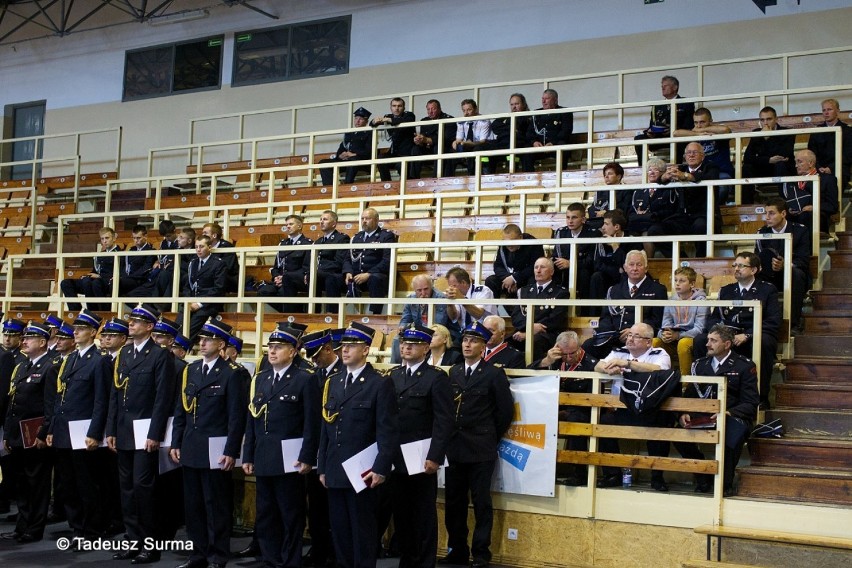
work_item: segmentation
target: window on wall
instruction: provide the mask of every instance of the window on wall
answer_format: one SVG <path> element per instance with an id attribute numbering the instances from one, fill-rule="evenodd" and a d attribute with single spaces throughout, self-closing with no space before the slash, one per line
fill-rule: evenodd
<path id="1" fill-rule="evenodd" d="M 313 77 L 348 72 L 351 17 L 303 23 L 272 29 L 248 31 L 235 34 L 235 47 L 233 85 L 244 85 Z"/>
<path id="2" fill-rule="evenodd" d="M 216 88 L 221 85 L 221 71 L 223 35 L 184 43 L 148 48 L 127 52 L 125 62 L 123 100 L 127 101 Z"/>

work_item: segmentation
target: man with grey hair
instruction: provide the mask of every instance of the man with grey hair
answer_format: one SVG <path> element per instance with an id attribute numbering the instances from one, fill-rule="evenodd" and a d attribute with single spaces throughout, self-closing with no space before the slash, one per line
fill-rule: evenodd
<path id="1" fill-rule="evenodd" d="M 492 334 L 486 343 L 483 359 L 497 366 L 506 368 L 517 369 L 525 368 L 526 364 L 524 354 L 511 346 L 505 341 L 506 333 L 506 324 L 502 317 L 495 315 L 489 315 L 482 321 L 482 325 Z"/>
<path id="2" fill-rule="evenodd" d="M 642 140 L 658 138 L 666 138 L 670 136 L 672 127 L 670 102 L 653 106 L 648 128 L 634 138 L 636 140 Z M 692 129 L 694 125 L 693 116 L 695 109 L 694 102 L 676 104 L 676 128 Z M 661 80 L 661 93 L 663 98 L 667 100 L 679 99 L 684 98 L 679 95 L 679 82 L 677 78 L 667 74 Z M 649 144 L 646 152 L 640 144 L 635 147 L 640 167 L 649 152 L 655 152 L 668 149 L 668 144 Z M 682 154 L 683 149 L 681 144 L 675 151 L 676 155 Z"/>
<path id="3" fill-rule="evenodd" d="M 434 288 L 432 278 L 426 274 L 418 274 L 412 280 L 412 293 L 407 296 L 411 301 L 405 305 L 398 326 L 400 333 L 414 322 L 425 326 L 439 324 L 448 327 L 450 322 L 448 317 L 446 304 L 435 304 L 431 323 L 428 317 L 428 305 L 416 302 L 416 299 L 446 298 L 446 295 Z M 401 363 L 401 356 L 399 350 L 399 336 L 393 339 L 392 345 L 391 362 L 397 364 Z"/>
<path id="4" fill-rule="evenodd" d="M 573 112 L 552 112 L 546 114 L 534 115 L 530 117 L 526 134 L 526 142 L 528 147 L 541 147 L 568 144 L 573 130 Z M 541 100 L 543 106 L 535 110 L 554 110 L 564 108 L 559 105 L 558 94 L 554 89 L 549 88 L 544 90 Z M 534 170 L 534 162 L 543 158 L 548 154 L 524 154 L 521 159 L 523 171 L 529 172 Z"/>
<path id="5" fill-rule="evenodd" d="M 832 215 L 838 214 L 838 194 L 836 178 L 834 174 L 821 172 L 817 167 L 817 156 L 810 150 L 801 150 L 795 154 L 794 162 L 797 176 L 813 176 L 819 178 L 819 201 L 820 205 L 819 230 L 823 232 L 829 231 Z M 791 220 L 799 223 L 811 230 L 813 226 L 813 202 L 814 184 L 810 181 L 804 182 L 788 182 L 783 184 L 780 191 L 780 195 L 787 203 Z"/>
<path id="6" fill-rule="evenodd" d="M 546 305 L 532 307 L 533 313 L 533 358 L 541 358 L 555 341 L 557 335 L 567 327 L 568 308 L 564 305 Z M 553 278 L 555 270 L 553 261 L 545 257 L 536 259 L 533 269 L 534 282 L 518 290 L 518 299 L 529 299 L 536 300 L 551 299 L 562 300 L 571 298 L 569 292 L 562 286 L 555 283 Z M 525 349 L 525 343 L 527 332 L 527 306 L 515 306 L 511 311 L 512 323 L 515 331 L 510 340 L 516 348 Z"/>

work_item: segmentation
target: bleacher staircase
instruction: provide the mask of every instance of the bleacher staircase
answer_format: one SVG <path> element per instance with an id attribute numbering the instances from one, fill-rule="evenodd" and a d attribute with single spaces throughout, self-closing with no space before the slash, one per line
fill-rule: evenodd
<path id="1" fill-rule="evenodd" d="M 832 268 L 824 273 L 823 290 L 811 292 L 813 311 L 804 315 L 805 333 L 794 339 L 794 358 L 784 362 L 786 367 L 784 383 L 776 386 L 776 408 L 766 414 L 767 420 L 780 418 L 786 431 L 782 439 L 752 439 L 749 443 L 751 465 L 740 469 L 739 496 L 844 505 L 852 505 L 852 233 L 838 233 L 837 249 L 829 252 Z"/>

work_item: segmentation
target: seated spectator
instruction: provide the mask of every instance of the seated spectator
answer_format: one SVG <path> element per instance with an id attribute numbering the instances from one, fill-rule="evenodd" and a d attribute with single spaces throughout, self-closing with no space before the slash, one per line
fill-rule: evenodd
<path id="1" fill-rule="evenodd" d="M 429 305 L 412 302 L 405 304 L 398 326 L 399 334 L 413 323 L 419 323 L 423 325 L 429 325 Z M 418 299 L 447 298 L 444 294 L 434 288 L 431 277 L 425 274 L 418 274 L 412 280 L 412 292 L 407 298 Z M 449 326 L 449 321 L 446 304 L 435 304 L 433 310 L 433 323 Z M 398 364 L 402 362 L 399 350 L 399 336 L 395 336 L 392 344 L 391 363 Z"/>
<path id="2" fill-rule="evenodd" d="M 704 186 L 682 187 L 678 190 L 679 197 L 678 214 L 670 218 L 664 223 L 669 234 L 701 235 L 707 234 L 708 226 L 707 222 L 708 212 L 707 204 L 708 188 Z M 705 159 L 704 151 L 701 144 L 694 142 L 687 145 L 684 156 L 685 163 L 680 165 L 669 165 L 666 171 L 661 178 L 661 183 L 667 184 L 671 182 L 684 183 L 694 183 L 698 184 L 705 180 L 720 180 L 718 167 Z M 721 217 L 718 213 L 720 204 L 717 199 L 714 203 L 715 207 L 714 222 L 718 229 L 721 224 Z M 696 245 L 696 256 L 706 256 L 706 244 L 699 241 Z M 671 256 L 670 251 L 665 256 Z"/>
<path id="3" fill-rule="evenodd" d="M 609 288 L 606 295 L 606 300 L 624 300 L 630 299 L 667 300 L 665 287 L 647 275 L 647 257 L 642 250 L 631 250 L 626 255 L 623 269 L 627 277 Z M 631 327 L 636 320 L 634 307 L 613 305 L 602 308 L 595 336 L 584 342 L 583 347 L 585 351 L 598 358 L 604 357 L 612 350 L 625 344 Z M 643 317 L 642 321 L 652 328 L 651 337 L 661 327 L 663 307 L 645 307 L 642 311 Z"/>
<path id="4" fill-rule="evenodd" d="M 163 259 L 161 262 L 161 269 L 156 281 L 154 289 L 154 297 L 172 296 L 174 289 L 174 273 L 175 255 L 161 255 Z M 194 229 L 187 227 L 180 230 L 177 235 L 178 250 L 189 250 L 195 248 L 195 243 L 196 233 Z M 188 266 L 195 256 L 190 254 L 177 255 L 180 268 L 180 278 L 181 282 L 185 282 Z M 180 284 L 175 291 L 179 294 L 182 287 Z"/>
<path id="5" fill-rule="evenodd" d="M 435 332 L 432 337 L 430 344 L 430 353 L 427 359 L 427 364 L 437 366 L 451 366 L 462 361 L 462 357 L 460 352 L 454 348 L 454 344 L 450 332 L 445 326 L 438 324 L 432 324 L 431 329 Z"/>
<path id="6" fill-rule="evenodd" d="M 841 189 L 846 190 L 850 180 L 850 168 L 852 168 L 852 127 L 839 120 L 838 115 L 840 109 L 839 102 L 835 99 L 831 98 L 822 101 L 821 106 L 824 122 L 816 125 L 817 127 L 836 126 L 841 128 Z M 836 176 L 835 149 L 836 133 L 816 133 L 809 136 L 808 149 L 815 154 L 817 167 L 821 173 Z"/>
<path id="7" fill-rule="evenodd" d="M 548 146 L 569 144 L 573 128 L 573 112 L 554 112 L 545 114 L 530 116 L 526 135 L 526 146 L 539 148 Z M 546 89 L 542 95 L 542 107 L 535 110 L 554 110 L 564 108 L 559 105 L 557 92 L 552 89 Z M 522 170 L 526 172 L 534 172 L 534 162 L 541 159 L 545 158 L 547 154 L 536 153 L 538 154 L 524 154 L 521 159 Z"/>
<path id="8" fill-rule="evenodd" d="M 837 183 L 834 174 L 819 172 L 816 166 L 816 157 L 811 150 L 801 150 L 795 154 L 795 164 L 797 176 L 818 176 L 820 198 L 819 230 L 824 233 L 828 233 L 831 226 L 831 218 L 839 212 Z M 812 230 L 813 226 L 813 181 L 785 182 L 780 191 L 780 196 L 787 202 L 789 218 Z"/>
<path id="9" fill-rule="evenodd" d="M 787 202 L 778 197 L 773 197 L 768 200 L 765 206 L 765 219 L 766 225 L 759 230 L 758 234 L 781 234 L 788 233 L 792 235 L 791 298 L 791 312 L 790 317 L 793 333 L 797 335 L 802 332 L 802 323 L 801 319 L 803 302 L 811 283 L 809 266 L 812 252 L 811 231 L 802 225 L 788 220 Z M 757 275 L 758 279 L 771 283 L 780 291 L 784 292 L 784 241 L 757 239 L 755 253 L 760 259 L 762 269 Z"/>
<path id="10" fill-rule="evenodd" d="M 414 113 L 405 110 L 405 100 L 397 97 L 391 100 L 390 106 L 391 112 L 381 117 L 374 118 L 369 124 L 373 127 L 387 126 L 386 135 L 390 142 L 390 146 L 385 157 L 390 158 L 411 156 L 414 149 L 414 137 L 416 133 L 416 127 L 398 127 L 402 124 L 417 121 Z M 391 170 L 394 169 L 401 174 L 402 163 L 388 163 L 384 162 L 379 165 L 380 176 L 382 181 L 391 181 Z M 407 170 L 408 177 L 413 179 L 411 168 Z"/>
<path id="11" fill-rule="evenodd" d="M 491 123 L 492 138 L 483 146 L 483 150 L 491 150 L 517 148 L 525 147 L 526 141 L 526 134 L 529 122 L 529 116 L 522 116 L 518 117 L 507 117 L 494 119 Z M 481 158 L 483 174 L 495 174 L 500 168 L 500 164 L 508 160 L 510 156 L 485 156 Z M 530 110 L 524 95 L 519 93 L 515 93 L 510 96 L 509 103 L 511 113 L 526 112 Z M 512 124 L 514 118 L 514 129 Z"/>
<path id="12" fill-rule="evenodd" d="M 734 177 L 734 169 L 730 157 L 730 139 L 723 139 L 714 138 L 698 142 L 702 145 L 706 160 L 716 165 L 720 173 L 719 179 L 730 179 Z M 676 129 L 673 136 L 678 137 L 709 135 L 709 136 L 729 134 L 733 131 L 727 126 L 722 124 L 714 123 L 709 108 L 697 108 L 693 116 L 694 127 L 690 129 L 682 128 Z"/>
<path id="13" fill-rule="evenodd" d="M 447 316 L 451 325 L 447 326 L 451 331 L 453 342 L 460 341 L 462 332 L 468 325 L 489 315 L 496 314 L 497 310 L 496 305 L 482 302 L 491 300 L 495 297 L 489 287 L 481 285 L 473 285 L 469 273 L 461 267 L 453 267 L 446 273 L 447 283 L 445 294 L 450 301 L 447 306 Z"/>
<path id="14" fill-rule="evenodd" d="M 573 331 L 564 331 L 558 335 L 554 345 L 543 358 L 533 362 L 528 368 L 536 370 L 547 369 L 557 371 L 580 371 L 593 372 L 599 360 L 586 353 L 580 346 L 578 334 Z M 589 423 L 591 416 L 591 406 L 559 406 L 559 421 Z M 557 482 L 571 486 L 586 485 L 586 466 L 575 464 L 557 464 L 557 477 L 560 473 L 560 468 L 567 469 L 567 477 Z M 575 393 L 592 393 L 592 379 L 560 378 L 560 392 Z M 588 436 L 567 436 L 566 449 L 570 451 L 588 451 Z"/>
<path id="15" fill-rule="evenodd" d="M 388 293 L 391 249 L 352 248 L 349 255 L 344 257 L 343 270 L 345 276 L 344 283 L 348 287 L 347 296 L 356 297 L 360 291 L 367 290 L 370 298 L 386 298 Z M 363 209 L 361 216 L 362 229 L 350 240 L 353 245 L 377 243 L 387 244 L 396 242 L 396 237 L 394 233 L 379 226 L 379 213 L 373 208 Z M 383 304 L 370 304 L 370 310 L 372 314 L 382 314 Z"/>
<path id="16" fill-rule="evenodd" d="M 475 151 L 482 148 L 492 136 L 491 129 L 491 121 L 484 119 L 468 120 L 457 123 L 456 137 L 451 146 L 455 152 L 468 152 Z M 477 102 L 472 99 L 464 99 L 461 104 L 463 116 L 470 119 L 479 115 Z M 468 175 L 475 175 L 476 158 L 468 158 L 465 160 Z"/>
<path id="17" fill-rule="evenodd" d="M 439 143 L 439 124 L 420 126 L 420 132 L 414 136 L 414 147 L 411 155 L 419 155 L 438 154 L 451 155 L 453 151 L 452 144 L 456 136 L 457 125 L 453 123 L 443 123 L 442 143 Z M 426 102 L 426 116 L 419 120 L 424 121 L 431 121 L 455 118 L 442 111 L 441 104 L 438 100 L 432 99 Z M 441 158 L 440 165 L 437 161 L 432 163 L 436 177 L 442 177 L 455 171 L 455 159 Z M 411 163 L 412 178 L 420 178 L 423 165 L 429 162 L 416 161 Z"/>
<path id="18" fill-rule="evenodd" d="M 668 306 L 664 307 L 662 325 L 654 342 L 654 347 L 662 347 L 669 355 L 673 361 L 676 357 L 682 375 L 689 375 L 693 359 L 692 352 L 694 338 L 705 331 L 706 320 L 709 308 L 702 305 L 694 306 Z M 706 294 L 703 289 L 695 287 L 697 276 L 696 272 L 690 267 L 680 267 L 674 272 L 672 300 L 694 300 L 699 301 L 706 300 Z"/>
<path id="19" fill-rule="evenodd" d="M 666 171 L 666 164 L 658 158 L 651 158 L 647 163 L 647 179 L 650 187 L 634 190 L 626 210 L 627 224 L 626 233 L 632 236 L 658 236 L 669 235 L 666 231 L 666 222 L 678 214 L 679 196 L 677 190 L 664 188 L 659 185 L 662 174 Z M 653 258 L 657 247 L 656 243 L 646 242 L 642 245 L 649 258 Z"/>
<path id="20" fill-rule="evenodd" d="M 693 116 L 696 107 L 692 102 L 676 104 L 676 124 L 673 125 L 671 118 L 671 107 L 670 103 L 655 105 L 652 109 L 648 128 L 634 138 L 640 140 L 671 137 L 671 127 L 690 130 L 694 127 Z M 679 82 L 676 77 L 668 75 L 661 78 L 661 87 L 662 97 L 667 100 L 679 99 L 684 98 L 679 95 Z M 638 144 L 635 148 L 640 167 L 648 157 L 648 152 L 654 153 L 664 151 L 668 154 L 669 144 L 650 144 L 644 147 Z M 681 145 L 677 145 L 674 155 L 682 155 L 684 149 Z"/>
<path id="21" fill-rule="evenodd" d="M 767 136 L 750 138 L 742 160 L 742 174 L 743 178 L 766 177 L 779 177 L 794 175 L 794 157 L 795 135 Z M 752 132 L 773 132 L 787 129 L 778 124 L 776 111 L 773 107 L 767 106 L 759 111 L 759 127 Z M 742 185 L 741 196 L 741 204 L 754 204 L 754 193 L 757 185 Z"/>
<path id="22" fill-rule="evenodd" d="M 770 382 L 776 356 L 778 332 L 781 324 L 781 313 L 777 290 L 773 284 L 755 279 L 761 268 L 761 260 L 756 254 L 749 252 L 740 252 L 736 257 L 732 265 L 736 282 L 722 287 L 718 295 L 718 300 L 759 300 L 762 306 L 762 318 L 760 322 L 755 322 L 753 308 L 744 306 L 720 307 L 713 308 L 708 317 L 707 323 L 708 329 L 720 323 L 730 328 L 734 334 L 732 342 L 733 350 L 746 357 L 751 356 L 753 349 L 752 339 L 756 325 L 761 325 L 762 341 L 759 347 L 760 357 L 760 403 L 768 409 Z M 701 334 L 695 338 L 693 348 L 693 357 L 697 359 L 706 355 L 707 335 Z"/>
<path id="23" fill-rule="evenodd" d="M 119 296 L 129 296 L 130 292 L 146 281 L 156 261 L 156 255 L 150 255 L 124 256 L 123 270 L 120 271 L 119 286 Z M 137 224 L 131 230 L 134 245 L 128 248 L 127 252 L 152 251 L 154 247 L 147 241 L 147 230 L 143 225 Z"/>
<path id="24" fill-rule="evenodd" d="M 343 295 L 344 285 L 343 265 L 350 252 L 344 249 L 335 249 L 319 248 L 316 254 L 317 263 L 316 280 L 314 287 L 314 293 L 318 298 L 324 291 L 327 298 L 338 298 Z M 331 210 L 324 210 L 320 218 L 319 227 L 323 234 L 314 244 L 319 245 L 345 244 L 350 242 L 350 237 L 340 232 L 336 229 L 338 218 L 337 213 Z M 338 304 L 325 304 L 325 311 L 334 314 L 338 313 Z"/>
<path id="25" fill-rule="evenodd" d="M 493 264 L 494 273 L 486 278 L 485 284 L 492 292 L 494 297 L 515 297 L 518 288 L 526 285 L 532 278 L 534 261 L 544 255 L 543 247 L 539 244 L 530 244 L 528 245 L 506 245 L 500 246 Z M 536 240 L 531 234 L 523 233 L 517 224 L 508 224 L 503 229 L 503 240 Z"/>
<path id="26" fill-rule="evenodd" d="M 193 344 L 200 330 L 205 322 L 210 318 L 215 318 L 221 310 L 221 304 L 204 302 L 199 300 L 206 297 L 223 297 L 226 293 L 226 268 L 224 262 L 218 257 L 212 254 L 211 238 L 203 235 L 196 239 L 196 249 L 197 257 L 191 261 L 187 271 L 187 280 L 182 292 L 183 297 L 199 299 L 188 304 L 189 311 L 191 312 L 188 337 Z M 179 312 L 179 320 L 183 318 L 183 303 Z"/>
<path id="27" fill-rule="evenodd" d="M 226 292 L 237 292 L 240 286 L 239 280 L 239 265 L 236 253 L 232 252 L 219 252 L 223 249 L 230 249 L 234 248 L 234 244 L 224 239 L 222 227 L 216 223 L 206 223 L 202 229 L 202 235 L 207 236 L 210 240 L 210 245 L 213 255 L 224 263 L 226 274 Z"/>
<path id="28" fill-rule="evenodd" d="M 748 438 L 757 415 L 759 398 L 757 390 L 756 366 L 750 359 L 733 351 L 734 333 L 728 326 L 717 324 L 712 327 L 707 335 L 706 356 L 695 361 L 690 374 L 702 376 L 719 376 L 725 378 L 726 401 L 723 488 L 725 497 L 736 495 L 734 476 L 744 445 Z M 717 386 L 692 383 L 685 388 L 684 396 L 688 398 L 718 398 Z M 675 442 L 675 447 L 683 458 L 703 461 L 704 455 L 696 443 Z M 712 474 L 697 474 L 695 492 L 706 493 L 712 490 Z M 702 415 L 684 413 L 679 416 L 679 425 L 689 429 Z M 711 415 L 711 419 L 716 420 L 718 415 Z"/>
<path id="29" fill-rule="evenodd" d="M 297 215 L 290 215 L 285 218 L 284 227 L 288 237 L 281 240 L 279 246 L 284 248 L 278 252 L 275 263 L 270 269 L 272 282 L 261 286 L 258 290 L 258 296 L 292 298 L 301 293 L 307 293 L 307 282 L 310 269 L 311 255 L 306 247 L 314 242 L 302 233 L 303 225 L 303 218 Z M 270 306 L 278 312 L 304 313 L 306 309 L 306 304 L 283 304 L 271 303 Z"/>
<path id="30" fill-rule="evenodd" d="M 349 161 L 370 160 L 372 153 L 372 141 L 374 132 L 369 130 L 358 130 L 345 133 L 342 141 L 333 157 L 326 159 L 320 160 L 319 164 L 345 162 Z M 353 128 L 362 129 L 367 126 L 371 112 L 360 106 L 353 114 Z M 370 165 L 345 167 L 344 183 L 349 184 L 354 182 L 358 171 L 370 171 Z M 323 185 L 332 185 L 334 177 L 334 168 L 324 168 L 320 170 Z"/>
<path id="31" fill-rule="evenodd" d="M 62 279 L 60 286 L 63 296 L 73 298 L 81 294 L 85 297 L 110 297 L 112 293 L 112 283 L 114 272 L 115 253 L 121 249 L 115 244 L 116 234 L 112 228 L 104 227 L 99 230 L 99 238 L 101 250 L 101 254 L 94 257 L 93 270 L 88 274 L 78 279 Z M 88 309 L 92 311 L 105 311 L 109 309 L 109 304 L 87 302 Z M 82 307 L 80 303 L 68 301 L 68 309 L 72 311 L 79 311 Z"/>
<path id="32" fill-rule="evenodd" d="M 615 191 L 615 200 L 612 207 L 610 201 L 610 190 L 602 190 L 595 192 L 594 202 L 588 208 L 589 219 L 587 223 L 591 228 L 600 230 L 603 223 L 604 214 L 611 209 L 619 209 L 623 212 L 627 210 L 632 193 L 631 191 Z M 622 166 L 614 161 L 605 165 L 602 171 L 605 185 L 609 186 L 616 185 L 622 185 L 624 170 Z"/>
<path id="33" fill-rule="evenodd" d="M 595 371 L 614 376 L 611 392 L 614 396 L 619 394 L 623 383 L 625 373 L 636 372 L 647 372 L 671 369 L 671 360 L 664 350 L 651 348 L 655 329 L 644 323 L 638 323 L 626 330 L 625 345 L 614 349 L 595 366 Z M 608 425 L 626 425 L 652 427 L 663 427 L 671 425 L 673 421 L 667 412 L 650 412 L 636 415 L 621 407 L 617 411 L 601 415 L 600 423 Z M 603 477 L 597 481 L 597 487 L 611 487 L 620 486 L 622 482 L 620 468 L 603 467 Z M 670 443 L 666 440 L 647 440 L 648 456 L 668 457 Z M 598 451 L 606 453 L 620 453 L 618 438 L 599 438 Z M 653 470 L 651 474 L 651 486 L 655 491 L 665 492 L 669 490 L 661 470 Z"/>
<path id="34" fill-rule="evenodd" d="M 629 251 L 638 249 L 638 244 L 626 244 L 621 242 L 627 222 L 621 210 L 617 209 L 605 213 L 601 229 L 601 233 L 606 242 L 601 242 L 595 246 L 592 262 L 593 272 L 590 279 L 589 294 L 591 299 L 600 299 L 604 298 L 609 287 L 618 283 L 621 279 L 626 256 Z"/>
<path id="35" fill-rule="evenodd" d="M 601 236 L 599 231 L 588 226 L 586 222 L 586 206 L 582 203 L 576 202 L 569 205 L 566 212 L 566 226 L 556 229 L 553 235 L 553 239 L 592 238 L 597 238 Z M 577 245 L 576 282 L 575 297 L 579 299 L 588 299 L 590 281 L 593 270 L 593 264 L 595 245 L 590 244 Z M 555 270 L 554 281 L 569 290 L 572 288 L 570 281 L 569 269 L 571 265 L 571 248 L 567 241 L 565 244 L 556 244 L 553 249 L 552 256 Z"/>
<path id="36" fill-rule="evenodd" d="M 495 315 L 486 316 L 482 321 L 482 325 L 492 334 L 486 343 L 483 359 L 497 366 L 513 369 L 521 369 L 526 367 L 526 363 L 524 354 L 513 347 L 506 341 L 506 325 L 505 321 L 502 317 Z"/>
<path id="37" fill-rule="evenodd" d="M 533 329 L 533 359 L 542 358 L 552 346 L 557 336 L 567 328 L 568 306 L 545 306 L 534 306 Z M 536 260 L 534 267 L 534 282 L 518 290 L 518 299 L 533 299 L 537 300 L 552 299 L 564 300 L 570 297 L 568 290 L 554 282 L 554 266 L 552 261 L 544 256 Z M 526 351 L 527 319 L 528 306 L 515 306 L 510 309 L 514 332 L 509 340 L 510 344 L 522 351 Z"/>
<path id="38" fill-rule="evenodd" d="M 152 297 L 161 296 L 157 292 L 157 288 L 160 277 L 166 267 L 170 266 L 175 257 L 169 254 L 158 254 L 146 281 L 129 293 L 130 297 Z M 160 222 L 158 228 L 158 232 L 163 238 L 160 245 L 159 250 L 164 251 L 177 250 L 180 245 L 174 223 L 167 219 Z M 171 282 L 171 277 L 165 275 L 163 278 Z"/>

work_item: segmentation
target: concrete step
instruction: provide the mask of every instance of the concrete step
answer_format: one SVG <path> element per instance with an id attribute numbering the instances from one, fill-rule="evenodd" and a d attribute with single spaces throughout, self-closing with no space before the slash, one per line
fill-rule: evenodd
<path id="1" fill-rule="evenodd" d="M 788 438 L 751 438 L 748 443 L 751 466 L 760 466 L 797 467 L 805 463 L 810 468 L 817 469 L 821 468 L 852 472 L 852 440 Z"/>
<path id="2" fill-rule="evenodd" d="M 794 359 L 784 361 L 785 369 L 785 383 L 805 383 L 852 384 L 852 361 L 842 358 L 820 357 L 809 357 L 799 356 Z"/>
<path id="3" fill-rule="evenodd" d="M 794 345 L 794 351 L 797 357 L 852 357 L 852 336 L 836 335 L 803 335 L 795 338 Z"/>
<path id="4" fill-rule="evenodd" d="M 852 472 L 800 468 L 747 466 L 738 469 L 739 476 L 738 491 L 739 497 L 797 501 L 799 502 L 833 504 L 848 506 L 852 505 Z"/>
<path id="5" fill-rule="evenodd" d="M 775 405 L 780 408 L 846 410 L 852 410 L 852 384 L 840 385 L 792 383 L 775 385 L 776 392 Z"/>
<path id="6" fill-rule="evenodd" d="M 765 421 L 780 419 L 783 425 L 785 438 L 834 439 L 852 441 L 852 413 L 845 411 L 832 411 L 808 409 L 804 410 L 775 408 L 766 412 Z"/>

